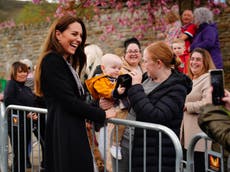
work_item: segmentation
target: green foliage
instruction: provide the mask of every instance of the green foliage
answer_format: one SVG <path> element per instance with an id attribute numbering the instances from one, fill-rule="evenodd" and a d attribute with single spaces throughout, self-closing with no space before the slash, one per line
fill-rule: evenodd
<path id="1" fill-rule="evenodd" d="M 76 6 L 75 10 L 76 8 L 76 15 L 81 18 L 86 18 L 84 19 L 91 20 L 94 16 L 95 14 L 93 10 L 93 7 L 89 7 L 85 8 L 87 7 L 82 7 L 82 5 L 78 5 L 80 6 Z"/>
<path id="2" fill-rule="evenodd" d="M 52 20 L 55 12 L 57 8 L 57 4 L 51 3 L 41 3 L 40 5 L 36 5 L 32 3 L 29 3 L 23 7 L 18 13 L 16 17 L 15 15 L 14 21 L 15 19 L 16 24 L 22 24 L 20 23 L 26 24 L 30 24 L 42 22 L 47 21 L 47 18 L 51 18 L 49 19 Z"/>
<path id="3" fill-rule="evenodd" d="M 13 19 L 17 25 L 20 24 L 31 24 L 43 22 L 47 21 L 48 19 L 52 21 L 55 17 L 54 16 L 56 11 L 58 7 L 58 4 L 56 3 L 49 3 L 45 1 L 43 1 L 43 2 L 37 5 L 34 4 L 29 2 L 22 5 L 21 8 L 19 8 L 11 6 L 11 9 L 7 11 L 1 11 L 0 9 L 0 14 L 6 13 L 8 15 L 4 15 L 4 16 L 1 20 L 1 15 L 0 18 L 0 22 L 2 22 L 5 20 Z M 74 9 L 78 17 L 86 18 L 88 20 L 92 19 L 94 15 L 93 7 L 86 7 L 88 8 L 82 7 L 82 4 L 74 6 Z"/>

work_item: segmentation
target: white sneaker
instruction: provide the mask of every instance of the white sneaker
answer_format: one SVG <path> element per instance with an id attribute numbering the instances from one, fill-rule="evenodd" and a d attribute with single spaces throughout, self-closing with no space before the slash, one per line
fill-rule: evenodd
<path id="1" fill-rule="evenodd" d="M 121 151 L 121 147 L 120 146 L 116 146 L 112 145 L 110 149 L 110 152 L 112 156 L 116 159 L 121 160 L 122 158 Z M 118 155 L 116 155 L 116 149 L 118 149 Z"/>

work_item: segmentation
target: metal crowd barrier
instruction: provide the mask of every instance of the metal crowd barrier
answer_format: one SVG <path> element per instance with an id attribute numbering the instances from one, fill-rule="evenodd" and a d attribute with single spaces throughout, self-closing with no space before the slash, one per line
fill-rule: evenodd
<path id="1" fill-rule="evenodd" d="M 211 150 L 208 150 L 208 141 L 212 141 L 211 140 L 205 133 L 199 133 L 195 135 L 194 135 L 191 141 L 190 142 L 187 152 L 187 159 L 185 172 L 194 172 L 194 152 L 196 144 L 200 139 L 204 139 L 205 141 L 205 171 L 208 172 L 224 172 L 224 168 L 223 153 L 223 148 L 224 147 L 220 146 L 220 152 L 216 152 Z"/>
<path id="2" fill-rule="evenodd" d="M 139 128 L 143 128 L 144 136 L 143 141 L 145 146 L 144 147 L 144 160 L 143 158 L 144 164 L 144 169 L 143 167 L 144 172 L 146 172 L 146 134 L 147 130 L 153 130 L 158 132 L 159 136 L 159 162 L 158 164 L 159 168 L 159 172 L 161 172 L 162 162 L 162 151 L 161 147 L 162 143 L 162 133 L 167 135 L 171 140 L 174 146 L 175 150 L 175 155 L 176 153 L 175 160 L 175 172 L 179 172 L 183 171 L 182 163 L 183 157 L 182 148 L 179 140 L 177 136 L 172 130 L 167 127 L 162 125 L 144 122 L 142 122 L 127 120 L 113 118 L 108 120 L 108 123 L 112 123 L 115 124 L 116 135 L 118 128 L 117 130 L 118 125 L 124 125 L 128 128 L 130 132 L 129 133 L 129 172 L 131 172 L 131 159 L 132 153 L 131 149 L 132 145 L 131 140 L 131 128 L 134 127 Z M 116 166 L 115 171 L 118 172 L 118 166 L 119 164 L 117 159 L 116 162 Z M 106 140 L 106 132 L 104 132 L 104 140 Z M 106 145 L 108 145 L 104 143 L 104 150 L 106 150 Z M 106 160 L 106 154 L 104 154 L 105 158 Z M 105 165 L 106 167 L 106 162 Z M 106 168 L 105 171 L 106 172 Z"/>
<path id="3" fill-rule="evenodd" d="M 0 171 L 3 172 L 14 171 L 14 163 L 18 163 L 18 170 L 15 171 L 20 172 L 20 155 L 22 154 L 27 155 L 25 154 L 30 154 L 31 164 L 31 170 L 33 171 L 35 170 L 35 156 L 38 156 L 38 167 L 36 167 L 40 172 L 42 166 L 40 165 L 41 159 L 41 154 L 40 143 L 42 142 L 40 133 L 40 129 L 41 115 L 47 114 L 47 110 L 42 108 L 28 107 L 27 106 L 9 105 L 6 109 L 1 101 L 1 105 L 0 132 L 0 142 L 1 152 Z M 23 140 L 20 138 L 20 134 L 24 135 L 23 141 L 24 145 L 24 152 L 18 151 L 15 153 L 18 155 L 17 162 L 14 162 L 14 148 L 20 150 L 22 145 L 19 143 Z M 27 116 L 29 112 L 36 114 L 38 118 L 36 121 L 36 125 L 32 118 L 29 119 L 30 121 L 29 125 L 24 125 L 26 120 L 28 119 Z M 27 141 L 26 138 L 28 136 L 27 129 L 29 128 L 31 140 L 30 147 L 25 146 Z M 24 156 L 24 171 L 22 168 L 21 171 L 22 172 L 26 171 L 26 156 Z M 36 127 L 37 137 L 35 142 L 33 134 Z M 11 144 L 8 143 L 8 136 L 11 136 Z M 38 155 L 34 155 L 35 145 L 37 150 L 36 149 Z M 23 116 L 23 124 L 19 116 Z M 8 126 L 10 120 L 12 125 Z M 20 127 L 24 130 L 21 132 Z M 16 141 L 17 145 L 13 145 Z M 9 117 L 10 114 L 10 119 Z"/>
<path id="4" fill-rule="evenodd" d="M 3 103 L 1 101 L 0 103 L 0 172 L 7 172 L 8 166 L 7 168 L 8 160 L 7 156 L 8 152 L 8 135 L 7 118 L 5 114 L 5 107 Z"/>
<path id="5" fill-rule="evenodd" d="M 115 125 L 115 130 L 117 130 L 118 125 L 124 125 L 129 128 L 129 130 L 134 127 L 143 128 L 144 136 L 144 145 L 146 145 L 146 134 L 147 130 L 153 130 L 158 132 L 159 138 L 159 167 L 161 167 L 162 159 L 161 149 L 162 139 L 162 134 L 166 134 L 171 140 L 174 146 L 175 150 L 175 172 L 179 172 L 183 171 L 182 163 L 183 157 L 183 155 L 181 145 L 179 140 L 175 133 L 170 129 L 164 126 L 156 124 L 142 122 L 126 120 L 118 119 L 113 118 L 115 119 L 110 119 L 105 123 L 111 123 Z M 1 106 L 1 129 L 0 133 L 1 133 L 0 137 L 1 149 L 1 158 L 2 158 L 0 162 L 1 172 L 6 172 L 8 171 L 9 161 L 9 156 L 8 158 L 9 150 L 8 142 L 7 121 L 7 114 L 17 112 L 16 115 L 23 111 L 24 116 L 24 120 L 26 118 L 25 115 L 29 112 L 36 112 L 40 117 L 40 114 L 47 114 L 47 110 L 46 109 L 31 107 L 12 105 L 8 106 L 5 111 L 3 107 L 2 109 L 2 103 Z M 131 172 L 131 140 L 129 143 L 129 171 Z M 32 169 L 30 170 L 34 171 L 33 150 L 33 145 L 32 147 L 31 155 L 32 163 Z M 37 162 L 40 162 L 40 146 L 38 146 L 38 157 L 39 161 Z M 146 154 L 146 147 L 144 147 L 144 157 L 143 161 L 145 162 Z M 118 172 L 118 166 L 119 164 L 117 159 L 116 162 L 116 167 L 115 171 Z M 146 171 L 146 165 L 144 162 L 144 172 Z M 106 129 L 104 133 L 104 138 L 106 138 Z M 104 154 L 105 158 L 105 160 L 108 155 L 107 156 L 105 151 Z M 40 134 L 38 137 L 38 142 L 40 142 Z M 106 144 L 104 144 L 104 149 L 106 152 Z M 39 126 L 38 128 L 38 132 L 40 132 Z M 38 170 L 40 170 L 40 166 L 38 166 Z M 14 118 L 10 120 L 13 122 Z M 31 136 L 32 134 L 32 127 L 31 129 Z M 129 137 L 131 138 L 131 131 Z M 159 171 L 161 172 L 161 168 L 159 168 Z M 105 168 L 106 166 L 106 160 L 105 163 Z M 24 128 L 26 131 L 26 126 Z M 18 134 L 19 137 L 19 131 L 17 134 Z M 31 123 L 31 127 L 33 126 Z M 24 144 L 24 148 L 26 147 Z M 32 118 L 31 121 L 32 123 Z M 39 118 L 38 121 L 39 123 Z M 106 167 L 105 170 L 106 172 Z"/>

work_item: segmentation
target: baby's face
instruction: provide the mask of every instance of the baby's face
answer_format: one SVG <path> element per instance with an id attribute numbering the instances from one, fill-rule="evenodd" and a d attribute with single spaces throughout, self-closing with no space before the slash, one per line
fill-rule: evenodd
<path id="1" fill-rule="evenodd" d="M 106 75 L 110 76 L 114 78 L 118 78 L 118 77 L 121 73 L 122 64 L 119 62 L 114 61 L 112 62 L 111 63 L 106 65 L 104 68 L 103 73 Z"/>
<path id="2" fill-rule="evenodd" d="M 180 56 L 180 55 L 184 54 L 185 48 L 184 44 L 180 43 L 173 43 L 172 45 L 172 49 L 174 53 L 176 56 Z"/>

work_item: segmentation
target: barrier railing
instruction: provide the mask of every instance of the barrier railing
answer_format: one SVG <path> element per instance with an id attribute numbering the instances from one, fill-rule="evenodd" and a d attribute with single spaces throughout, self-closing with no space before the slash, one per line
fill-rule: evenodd
<path id="1" fill-rule="evenodd" d="M 0 163 L 1 161 L 0 166 L 0 171 L 3 172 L 7 172 L 8 156 L 7 158 L 8 150 L 8 136 L 7 132 L 8 134 L 7 120 L 7 116 L 5 114 L 5 107 L 3 103 L 1 101 L 0 104 Z"/>
<path id="2" fill-rule="evenodd" d="M 144 172 L 146 172 L 146 130 L 153 130 L 158 132 L 159 136 L 159 162 L 158 164 L 159 168 L 159 172 L 161 172 L 162 160 L 162 151 L 161 147 L 162 141 L 162 133 L 167 135 L 171 140 L 174 146 L 176 155 L 175 158 L 175 172 L 179 172 L 183 171 L 182 163 L 183 159 L 183 154 L 181 145 L 179 140 L 177 136 L 172 130 L 167 127 L 162 125 L 144 122 L 142 122 L 127 120 L 113 118 L 108 120 L 108 123 L 112 123 L 116 125 L 115 129 L 117 130 L 117 126 L 120 125 L 124 125 L 129 128 L 129 129 L 131 132 L 131 127 L 142 128 L 143 128 L 144 136 L 144 143 L 145 147 L 142 149 L 144 149 L 143 153 L 144 151 Z M 131 172 L 131 154 L 132 156 L 131 147 L 132 146 L 131 139 L 131 133 L 130 131 L 129 134 L 129 172 Z M 116 167 L 115 171 L 118 172 L 118 160 L 116 160 Z M 106 133 L 104 133 L 104 139 L 106 139 Z M 106 143 L 105 145 L 105 151 L 106 149 Z M 106 156 L 105 153 L 104 156 Z"/>
<path id="3" fill-rule="evenodd" d="M 42 142 L 40 134 L 40 129 L 41 115 L 47 114 L 47 110 L 42 108 L 29 107 L 23 106 L 14 105 L 10 105 L 6 108 L 5 109 L 3 103 L 1 103 L 1 118 L 4 122 L 4 127 L 2 124 L 1 127 L 2 127 L 0 133 L 4 133 L 0 136 L 1 145 L 4 149 L 1 156 L 3 160 L 4 161 L 0 161 L 1 172 L 8 172 L 9 167 L 9 165 L 12 171 L 26 171 L 26 156 L 28 152 L 28 155 L 30 150 L 31 154 L 32 165 L 31 167 L 33 172 L 34 170 L 34 161 L 32 135 L 34 133 L 35 129 L 35 122 L 36 121 L 37 142 L 40 143 Z M 34 121 L 31 117 L 29 121 L 25 121 L 28 120 L 28 115 L 29 111 L 31 114 L 36 113 L 38 119 Z M 30 133 L 29 134 L 31 138 L 31 140 L 30 149 L 27 144 L 26 146 L 27 140 L 27 135 L 28 137 L 27 129 L 30 128 Z M 24 154 L 24 168 L 20 168 L 23 164 L 20 163 L 20 159 L 22 154 Z M 40 146 L 38 146 L 38 161 L 40 162 L 41 158 L 40 153 Z M 10 136 L 11 140 L 11 144 L 9 147 L 8 140 L 8 136 Z M 10 159 L 8 155 L 10 151 L 11 153 L 12 151 L 12 159 Z M 14 169 L 14 165 L 15 163 L 19 165 L 18 166 L 16 170 Z M 41 167 L 40 163 L 38 166 L 38 170 L 40 171 Z M 8 124 L 9 120 L 12 125 L 8 126 Z M 19 150 L 24 147 L 24 151 L 19 151 Z M 14 163 L 15 159 L 16 156 L 17 161 L 15 162 Z M 24 145 L 19 145 L 24 142 Z M 29 122 L 29 125 L 26 123 Z M 23 135 L 22 137 L 19 135 Z M 18 145 L 13 145 L 16 144 Z M 18 150 L 17 152 L 15 151 Z M 8 163 L 10 162 L 11 164 Z"/>
<path id="4" fill-rule="evenodd" d="M 205 141 L 205 171 L 210 172 L 224 172 L 223 152 L 223 148 L 224 147 L 220 146 L 220 153 L 208 149 L 208 141 L 212 141 L 211 140 L 205 133 L 199 133 L 195 135 L 194 135 L 191 141 L 190 142 L 187 152 L 187 159 L 185 172 L 194 172 L 194 152 L 196 144 L 200 139 L 204 139 Z"/>
<path id="5" fill-rule="evenodd" d="M 130 129 L 134 127 L 141 128 L 143 128 L 144 136 L 144 140 L 143 140 L 145 147 L 143 148 L 144 156 L 144 171 L 146 171 L 146 166 L 145 162 L 146 154 L 146 130 L 153 130 L 158 132 L 159 138 L 159 164 L 158 162 L 159 167 L 159 171 L 161 171 L 162 157 L 161 151 L 162 151 L 161 147 L 162 141 L 162 134 L 166 134 L 171 140 L 174 146 L 175 150 L 175 172 L 179 172 L 183 171 L 182 163 L 183 157 L 183 155 L 181 145 L 179 140 L 175 133 L 170 129 L 167 127 L 161 125 L 149 123 L 134 121 L 118 119 L 113 118 L 115 119 L 109 119 L 106 123 L 111 123 L 115 125 L 115 130 L 117 130 L 117 126 L 120 125 L 124 125 Z M 31 107 L 12 105 L 11 105 L 7 107 L 5 111 L 4 112 L 4 108 L 1 108 L 1 115 L 5 120 L 4 125 L 4 129 L 7 129 L 7 114 L 11 113 L 20 112 L 24 111 L 23 112 L 24 116 L 24 120 L 27 113 L 28 112 L 37 112 L 39 118 L 40 114 L 47 114 L 47 110 L 46 109 Z M 8 134 L 9 134 L 6 130 L 3 135 L 0 135 L 0 140 L 4 139 L 4 145 L 2 142 L 0 146 L 4 146 L 4 152 L 2 152 L 3 156 L 1 156 L 6 161 L 1 161 L 0 163 L 2 172 L 7 172 L 8 170 L 8 162 L 6 162 L 8 159 Z M 131 139 L 128 140 L 130 140 L 129 145 L 129 171 L 131 171 L 131 148 L 132 144 L 131 143 Z M 116 167 L 115 171 L 118 171 L 118 160 L 116 160 Z M 40 160 L 40 146 L 38 152 L 39 162 Z M 32 171 L 34 171 L 33 165 L 34 163 L 32 158 Z M 106 141 L 106 131 L 105 129 L 104 138 Z M 104 150 L 106 151 L 106 144 L 104 144 Z M 104 152 L 104 156 L 106 160 L 106 157 L 106 152 Z M 38 138 L 38 142 L 40 142 L 40 135 Z M 26 130 L 26 126 L 24 126 L 24 130 Z M 40 132 L 39 126 L 38 128 L 38 132 Z M 33 149 L 32 151 L 32 156 L 33 158 Z M 25 144 L 23 148 L 26 148 Z M 38 167 L 39 169 L 37 170 L 40 170 L 40 166 Z M 32 123 L 30 126 L 33 127 Z M 31 136 L 32 134 L 32 129 L 31 131 Z M 131 133 L 129 137 L 131 138 Z M 13 119 L 10 120 L 13 122 Z M 106 165 L 106 161 L 105 162 L 105 167 Z M 14 148 L 12 145 L 12 149 Z M 19 154 L 18 157 L 20 157 Z M 105 170 L 106 172 L 106 167 Z"/>

